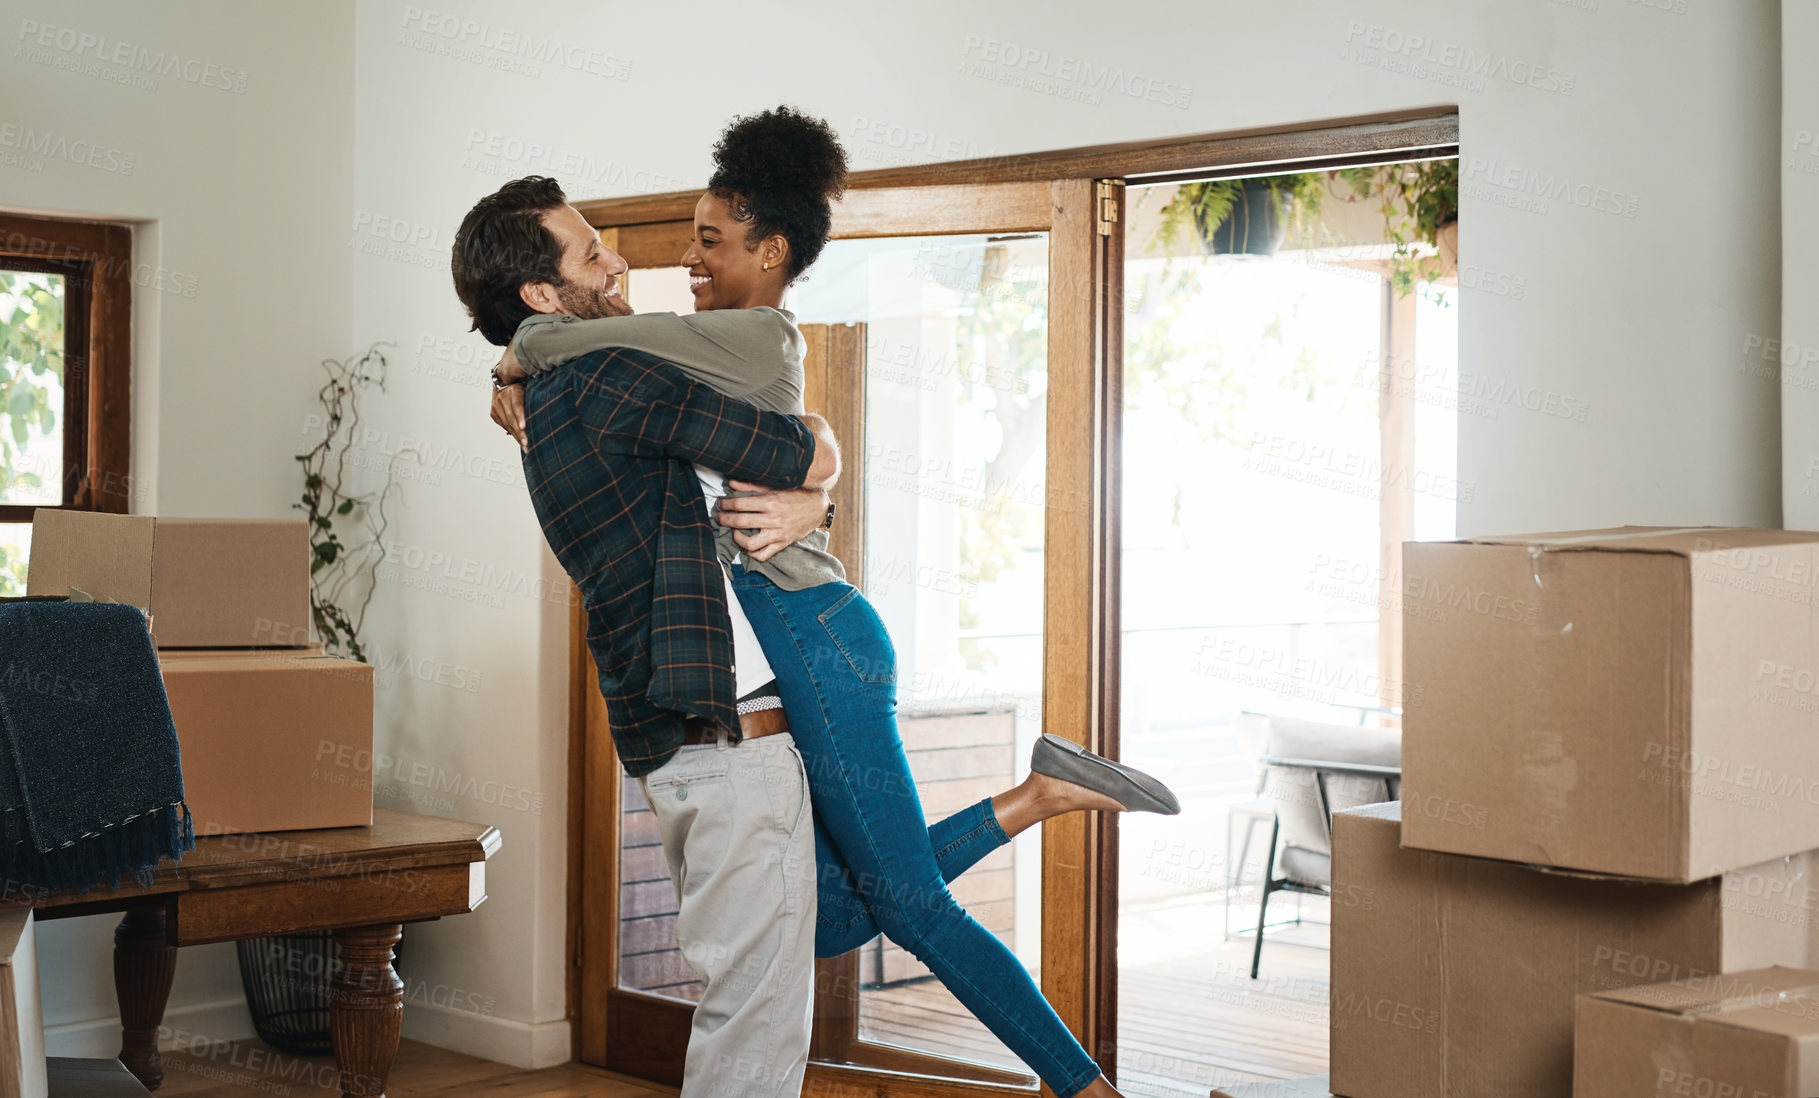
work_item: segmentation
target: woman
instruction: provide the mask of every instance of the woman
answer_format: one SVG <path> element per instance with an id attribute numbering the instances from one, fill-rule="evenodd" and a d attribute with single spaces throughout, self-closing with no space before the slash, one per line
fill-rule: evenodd
<path id="1" fill-rule="evenodd" d="M 1177 800 L 1161 783 L 1049 734 L 1038 739 L 1024 783 L 927 826 L 895 722 L 895 650 L 879 616 L 827 551 L 825 530 L 786 546 L 723 531 L 716 541 L 735 593 L 768 660 L 809 779 L 820 873 L 816 954 L 838 957 L 882 933 L 917 957 L 1060 1097 L 1118 1095 L 1061 1021 L 1012 952 L 954 901 L 947 883 L 1023 829 L 1052 816 L 1079 809 L 1179 812 Z M 696 208 L 693 239 L 684 257 L 697 310 L 694 318 L 662 314 L 585 320 L 541 315 L 524 321 L 499 369 L 502 376 L 542 372 L 603 346 L 631 347 L 670 357 L 705 339 L 743 364 L 739 372 L 697 375 L 722 391 L 773 411 L 802 413 L 803 342 L 792 315 L 780 307 L 787 287 L 817 258 L 830 236 L 832 203 L 845 189 L 846 156 L 827 123 L 781 108 L 733 121 L 714 150 L 715 170 Z M 751 495 L 752 485 L 724 485 L 712 471 L 698 469 L 707 497 Z"/>

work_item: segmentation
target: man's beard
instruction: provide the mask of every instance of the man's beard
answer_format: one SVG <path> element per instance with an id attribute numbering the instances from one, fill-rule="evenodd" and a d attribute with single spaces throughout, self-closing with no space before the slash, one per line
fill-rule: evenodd
<path id="1" fill-rule="evenodd" d="M 585 286 L 576 282 L 566 280 L 556 285 L 558 300 L 564 312 L 585 319 L 630 315 L 632 310 L 622 297 L 609 295 L 602 286 Z"/>

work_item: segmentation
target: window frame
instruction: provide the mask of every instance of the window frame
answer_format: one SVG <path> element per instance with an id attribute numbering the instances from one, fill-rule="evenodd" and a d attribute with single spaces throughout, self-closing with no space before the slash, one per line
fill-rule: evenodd
<path id="1" fill-rule="evenodd" d="M 0 503 L 0 523 L 29 523 L 39 506 L 117 513 L 129 512 L 134 494 L 130 472 L 132 236 L 129 226 L 114 223 L 68 220 L 0 213 L 0 269 L 61 274 L 65 279 L 64 447 L 60 503 L 43 505 Z"/>

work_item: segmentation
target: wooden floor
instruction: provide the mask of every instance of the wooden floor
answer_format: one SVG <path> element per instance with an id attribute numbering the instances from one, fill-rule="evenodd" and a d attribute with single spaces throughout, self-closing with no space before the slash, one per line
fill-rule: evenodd
<path id="1" fill-rule="evenodd" d="M 1121 1090 L 1135 1098 L 1204 1098 L 1214 1087 L 1324 1073 L 1327 1069 L 1328 958 L 1324 927 L 1313 925 L 1273 929 L 1264 949 L 1261 980 L 1249 980 L 1250 941 L 1223 941 L 1219 905 L 1204 895 L 1125 910 L 1121 930 L 1119 1073 Z M 529 1071 L 405 1040 L 390 1075 L 389 1098 L 653 1098 L 677 1092 L 578 1064 Z M 165 1082 L 157 1094 L 197 1098 L 248 1098 L 248 1093 L 289 1097 L 339 1094 L 330 1057 L 298 1058 L 250 1038 L 208 1053 L 165 1052 Z M 1022 1065 L 941 987 L 931 981 L 862 993 L 862 1023 L 869 1038 L 1017 1069 Z M 1307 915 L 1324 920 L 1325 910 L 1310 902 Z"/>
<path id="2" fill-rule="evenodd" d="M 529 1071 L 404 1039 L 388 1081 L 387 1098 L 560 1098 L 675 1098 L 676 1089 L 639 1083 L 585 1065 L 573 1064 Z M 332 1057 L 293 1057 L 254 1038 L 202 1053 L 171 1051 L 161 1055 L 166 1078 L 155 1094 L 191 1098 L 253 1098 L 265 1094 L 280 1098 L 339 1098 Z"/>
<path id="3" fill-rule="evenodd" d="M 1215 1086 L 1320 1074 L 1327 1071 L 1329 966 L 1324 925 L 1272 928 L 1266 942 L 1258 981 L 1250 980 L 1251 939 L 1222 940 L 1220 903 L 1204 895 L 1128 908 L 1122 914 L 1120 963 L 1119 1081 L 1125 1094 L 1151 1098 L 1204 1097 Z M 941 986 L 933 981 L 862 993 L 862 1027 L 871 1039 L 1017 1069 L 1022 1065 Z M 1324 904 L 1306 900 L 1306 915 L 1325 921 Z M 1255 919 L 1255 908 L 1234 910 L 1234 924 Z M 1294 898 L 1279 900 L 1284 917 L 1294 914 Z"/>

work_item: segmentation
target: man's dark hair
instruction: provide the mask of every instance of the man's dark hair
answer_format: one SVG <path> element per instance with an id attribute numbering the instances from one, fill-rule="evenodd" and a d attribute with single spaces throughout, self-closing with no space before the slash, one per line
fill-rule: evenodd
<path id="1" fill-rule="evenodd" d="M 549 177 L 531 176 L 511 181 L 475 205 L 464 218 L 454 238 L 451 265 L 456 292 L 473 320 L 473 326 L 493 345 L 507 346 L 521 321 L 534 312 L 521 299 L 520 288 L 526 282 L 560 283 L 561 242 L 542 224 L 543 214 L 566 205 L 566 196 L 557 181 Z"/>
<path id="2" fill-rule="evenodd" d="M 833 128 L 826 122 L 787 106 L 733 119 L 713 150 L 714 171 L 708 182 L 709 191 L 729 203 L 734 218 L 748 224 L 748 249 L 772 235 L 782 235 L 790 245 L 788 276 L 795 279 L 818 258 L 831 234 L 831 203 L 845 192 L 847 173 L 846 155 Z"/>

